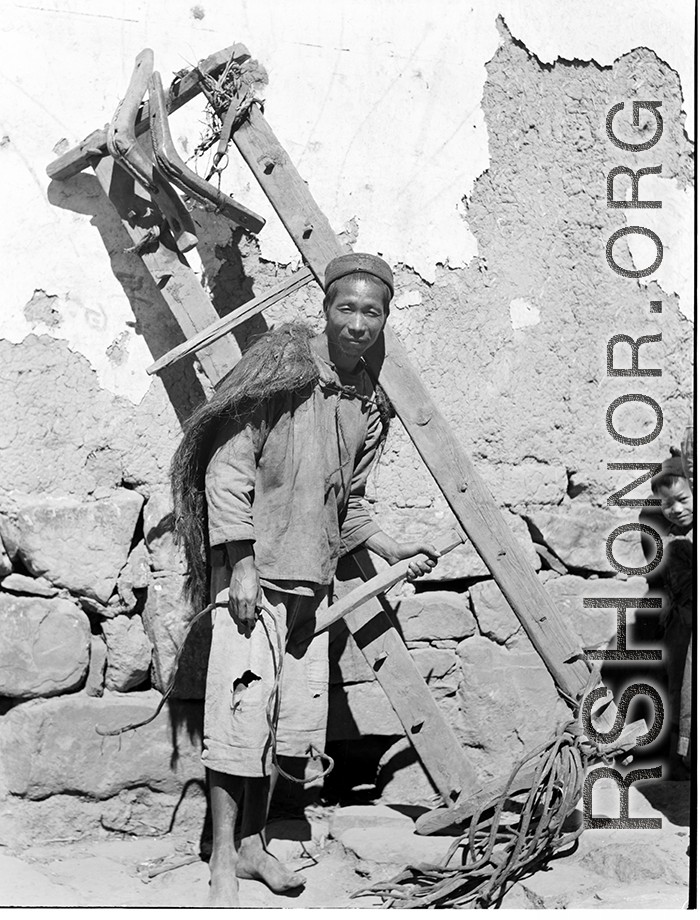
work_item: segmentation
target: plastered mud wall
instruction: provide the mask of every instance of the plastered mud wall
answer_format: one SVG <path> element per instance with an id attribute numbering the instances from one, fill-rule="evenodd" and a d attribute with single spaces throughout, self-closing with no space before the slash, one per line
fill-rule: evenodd
<path id="1" fill-rule="evenodd" d="M 112 728 L 150 715 L 172 671 L 174 654 L 190 615 L 180 596 L 184 567 L 173 541 L 166 472 L 183 423 L 209 389 L 195 361 L 182 361 L 146 385 L 108 382 L 134 365 L 134 354 L 157 357 L 184 339 L 138 256 L 91 173 L 48 186 L 49 202 L 64 215 L 88 217 L 97 243 L 107 254 L 109 297 L 121 297 L 130 317 L 120 330 L 109 318 L 97 282 L 80 305 L 42 279 L 21 308 L 31 333 L 0 340 L 2 502 L 0 574 L 0 837 L 19 839 L 101 827 L 133 833 L 163 832 L 175 821 L 202 814 L 203 771 L 196 756 L 201 738 L 201 700 L 208 641 L 206 624 L 190 639 L 172 705 L 149 727 L 119 740 L 97 735 L 95 725 Z M 631 516 L 607 507 L 607 497 L 624 483 L 606 465 L 637 456 L 605 431 L 605 411 L 621 387 L 606 377 L 606 344 L 611 335 L 664 335 L 642 361 L 663 370 L 662 377 L 634 383 L 664 406 L 664 430 L 643 459 L 661 460 L 686 427 L 692 381 L 692 328 L 686 270 L 655 276 L 648 285 L 619 277 L 605 262 L 605 242 L 626 218 L 606 208 L 605 177 L 620 162 L 636 170 L 651 161 L 614 149 L 605 136 L 605 116 L 613 103 L 640 97 L 662 100 L 665 130 L 652 160 L 663 168 L 642 194 L 672 203 L 656 230 L 668 246 L 667 267 L 689 259 L 682 228 L 689 219 L 694 148 L 685 130 L 687 107 L 677 73 L 650 48 L 639 47 L 608 63 L 538 59 L 500 19 L 476 117 L 484 121 L 488 154 L 479 173 L 465 180 L 459 216 L 475 244 L 473 256 L 417 269 L 420 260 L 394 259 L 398 289 L 390 319 L 440 406 L 501 507 L 537 574 L 586 648 L 609 643 L 615 632 L 615 611 L 582 610 L 583 595 L 643 596 L 645 579 L 617 574 L 604 554 L 606 536 Z M 443 560 L 431 580 L 392 591 L 387 602 L 414 660 L 483 779 L 491 778 L 544 738 L 568 711 L 475 550 L 465 546 Z M 371 670 L 345 632 L 333 637 L 330 742 L 382 738 L 377 784 L 386 801 L 431 802 L 435 796 Z M 381 526 L 399 538 L 433 536 L 452 525 L 450 512 L 397 421 L 367 493 Z M 260 243 L 212 214 L 194 211 L 202 243 L 197 270 L 222 315 L 289 275 L 290 263 L 270 261 Z M 309 287 L 235 332 L 240 347 L 269 325 L 295 317 L 321 326 L 320 294 Z M 105 357 L 101 368 L 62 335 L 77 308 Z M 620 431 L 650 431 L 655 421 L 644 408 L 620 411 Z M 620 542 L 619 558 L 639 567 L 644 559 L 638 538 Z M 623 265 L 648 264 L 648 255 L 619 246 Z M 372 239 L 349 219 L 341 227 L 353 243 Z M 431 160 L 415 162 L 415 183 L 431 173 Z M 649 299 L 662 301 L 662 313 L 649 315 Z M 47 243 L 36 241 L 37 260 Z"/>

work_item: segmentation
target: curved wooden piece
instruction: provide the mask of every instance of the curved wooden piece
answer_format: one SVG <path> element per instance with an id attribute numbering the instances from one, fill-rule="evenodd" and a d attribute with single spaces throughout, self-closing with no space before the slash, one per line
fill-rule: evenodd
<path id="1" fill-rule="evenodd" d="M 241 64 L 251 57 L 245 45 L 237 43 L 209 56 L 192 69 L 175 78 L 167 95 L 166 105 L 168 113 L 172 113 L 197 96 L 201 91 L 201 74 L 205 73 L 216 78 L 231 60 Z M 106 139 L 107 128 L 104 127 L 93 132 L 80 143 L 52 161 L 47 167 L 47 174 L 51 179 L 66 180 L 82 171 L 95 163 L 95 158 L 101 158 L 108 154 Z M 137 136 L 148 130 L 150 110 L 148 101 L 141 108 L 135 126 L 135 132 Z"/>
<path id="2" fill-rule="evenodd" d="M 220 212 L 232 222 L 253 233 L 258 233 L 264 226 L 265 220 L 221 191 L 191 170 L 180 157 L 173 142 L 168 122 L 166 102 L 160 75 L 157 71 L 151 75 L 149 86 L 150 120 L 153 150 L 157 164 L 167 178 L 187 193 L 199 199 L 213 203 Z"/>
<path id="3" fill-rule="evenodd" d="M 367 601 L 388 590 L 406 577 L 410 564 L 416 559 L 426 559 L 426 555 L 420 554 L 410 559 L 404 559 L 375 575 L 319 614 L 314 625 L 307 629 L 301 627 L 294 632 L 297 641 L 302 642 L 328 628 L 340 619 L 362 607 Z M 435 540 L 435 547 L 441 557 L 465 542 L 465 535 L 455 530 L 451 531 Z"/>
<path id="4" fill-rule="evenodd" d="M 117 108 L 107 131 L 107 147 L 110 154 L 150 195 L 167 222 L 177 246 L 181 252 L 186 252 L 195 247 L 197 243 L 196 231 L 191 216 L 176 193 L 145 154 L 136 137 L 135 128 L 139 107 L 144 96 L 153 70 L 153 51 L 145 48 L 137 57 L 126 95 Z"/>

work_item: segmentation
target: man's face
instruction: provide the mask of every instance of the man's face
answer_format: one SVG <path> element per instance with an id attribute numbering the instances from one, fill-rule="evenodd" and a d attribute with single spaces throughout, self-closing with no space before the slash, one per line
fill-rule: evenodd
<path id="1" fill-rule="evenodd" d="M 677 525 L 684 527 L 693 523 L 693 496 L 687 481 L 678 479 L 670 485 L 664 486 L 658 490 L 658 496 L 661 500 L 661 511 L 668 520 Z"/>
<path id="2" fill-rule="evenodd" d="M 347 360 L 357 361 L 378 339 L 386 322 L 382 285 L 365 278 L 355 278 L 349 276 L 338 280 L 333 300 L 326 310 L 326 334 L 330 349 L 337 352 Z"/>

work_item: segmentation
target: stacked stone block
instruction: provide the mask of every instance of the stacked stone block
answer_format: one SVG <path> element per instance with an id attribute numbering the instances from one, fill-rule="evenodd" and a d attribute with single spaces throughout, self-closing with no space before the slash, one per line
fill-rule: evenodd
<path id="1" fill-rule="evenodd" d="M 206 655 L 200 656 L 196 667 L 185 657 L 186 678 L 175 688 L 174 699 L 153 724 L 117 737 L 101 734 L 151 716 L 161 698 L 158 692 L 172 668 L 176 647 L 186 631 L 191 612 L 182 592 L 185 568 L 172 539 L 172 515 L 162 492 L 147 499 L 136 490 L 120 488 L 92 501 L 12 492 L 5 497 L 0 522 L 4 567 L 0 590 L 0 726 L 0 842 L 50 837 L 62 807 L 66 825 L 81 833 L 103 828 L 134 833 L 167 832 L 175 813 L 200 822 L 204 813 L 204 772 L 200 762 L 202 704 Z"/>

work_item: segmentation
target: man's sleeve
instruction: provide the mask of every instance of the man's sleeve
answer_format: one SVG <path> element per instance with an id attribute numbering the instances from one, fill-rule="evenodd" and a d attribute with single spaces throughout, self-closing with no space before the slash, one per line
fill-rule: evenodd
<path id="1" fill-rule="evenodd" d="M 340 541 L 342 554 L 349 553 L 363 543 L 371 536 L 382 530 L 371 517 L 364 501 L 365 489 L 370 470 L 379 448 L 382 432 L 381 418 L 375 405 L 370 414 L 367 434 L 363 448 L 355 466 L 351 483 L 349 499 L 346 512 L 340 528 Z"/>
<path id="2" fill-rule="evenodd" d="M 206 470 L 205 491 L 207 506 L 209 542 L 212 547 L 229 542 L 255 540 L 252 509 L 255 487 L 257 463 L 264 443 L 265 431 L 265 409 L 256 412 L 244 425 L 230 423 L 223 428 L 215 443 L 213 452 Z"/>

